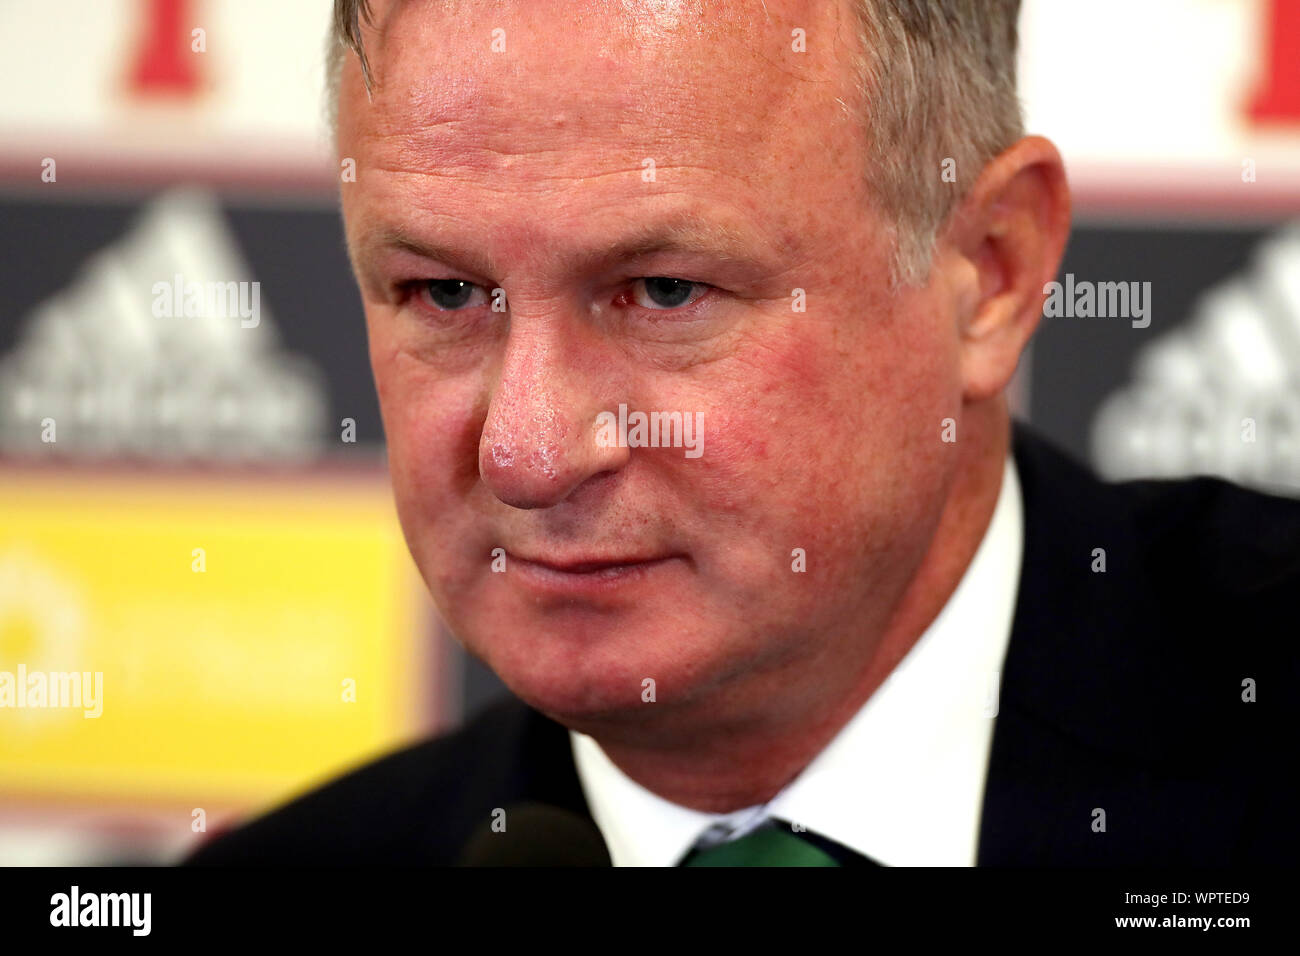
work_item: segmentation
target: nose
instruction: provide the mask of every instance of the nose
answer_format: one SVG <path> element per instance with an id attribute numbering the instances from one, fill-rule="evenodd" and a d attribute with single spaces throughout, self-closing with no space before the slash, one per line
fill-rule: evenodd
<path id="1" fill-rule="evenodd" d="M 596 420 L 602 408 L 593 386 L 599 372 L 591 366 L 591 353 L 580 342 L 564 341 L 557 326 L 512 322 L 480 439 L 478 461 L 480 477 L 498 500 L 519 509 L 547 508 L 565 501 L 592 476 L 619 469 L 628 461 L 629 449 L 597 442 Z"/>

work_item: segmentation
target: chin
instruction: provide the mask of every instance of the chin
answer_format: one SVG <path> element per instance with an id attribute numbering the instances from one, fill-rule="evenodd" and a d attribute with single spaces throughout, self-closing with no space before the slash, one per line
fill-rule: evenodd
<path id="1" fill-rule="evenodd" d="M 533 708 L 577 730 L 588 722 L 646 718 L 688 692 L 707 669 L 700 660 L 683 659 L 679 633 L 652 621 L 540 621 L 533 617 L 462 632 L 466 648 L 480 658 L 516 696 Z M 654 680 L 654 702 L 644 700 L 646 678 Z"/>

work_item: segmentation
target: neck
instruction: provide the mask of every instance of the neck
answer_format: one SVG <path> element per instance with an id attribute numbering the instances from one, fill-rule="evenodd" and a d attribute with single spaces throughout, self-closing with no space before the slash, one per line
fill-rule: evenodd
<path id="1" fill-rule="evenodd" d="M 589 732 L 623 773 L 668 801 L 705 812 L 724 813 L 767 802 L 795 778 L 870 698 L 935 619 L 957 587 L 986 532 L 998 499 L 1009 442 L 1009 418 L 1003 401 L 967 410 L 958 465 L 935 531 L 916 570 L 892 608 L 879 615 L 880 625 L 832 643 L 833 653 L 810 661 L 799 674 L 786 670 L 753 677 L 753 685 L 723 701 L 709 700 L 666 721 L 661 711 L 654 740 L 648 741 L 634 728 L 593 728 Z M 768 702 L 757 710 L 730 705 L 741 700 Z"/>

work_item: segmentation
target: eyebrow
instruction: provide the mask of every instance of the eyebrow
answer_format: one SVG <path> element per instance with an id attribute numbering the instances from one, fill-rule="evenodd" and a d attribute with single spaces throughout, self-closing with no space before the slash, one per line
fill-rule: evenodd
<path id="1" fill-rule="evenodd" d="M 692 217 L 677 217 L 661 223 L 648 225 L 619 240 L 610 247 L 605 254 L 610 259 L 620 260 L 662 252 L 690 252 L 718 255 L 728 258 L 738 258 L 752 253 L 753 243 L 737 230 L 719 223 L 700 220 Z"/>
<path id="2" fill-rule="evenodd" d="M 760 257 L 765 259 L 773 250 L 760 240 L 758 244 L 731 226 L 686 215 L 677 215 L 661 221 L 640 226 L 603 247 L 573 254 L 574 266 L 589 266 L 596 263 L 618 262 L 659 253 L 676 252 L 714 256 L 726 260 Z M 491 256 L 416 237 L 400 227 L 384 226 L 367 235 L 360 244 L 364 261 L 380 250 L 397 250 L 475 272 L 485 277 L 498 275 L 497 263 Z"/>

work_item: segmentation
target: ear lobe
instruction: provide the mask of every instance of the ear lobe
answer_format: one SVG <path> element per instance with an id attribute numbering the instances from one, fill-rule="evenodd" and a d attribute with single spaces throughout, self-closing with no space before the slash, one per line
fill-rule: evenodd
<path id="1" fill-rule="evenodd" d="M 951 240 L 963 252 L 978 276 L 978 299 L 961 323 L 964 398 L 968 401 L 977 401 L 997 395 L 1011 379 L 1020 355 L 1040 319 L 1045 285 L 1056 277 L 1069 233 L 1070 203 L 1063 162 L 1056 148 L 1043 137 L 1024 138 L 989 163 L 963 203 Z"/>

